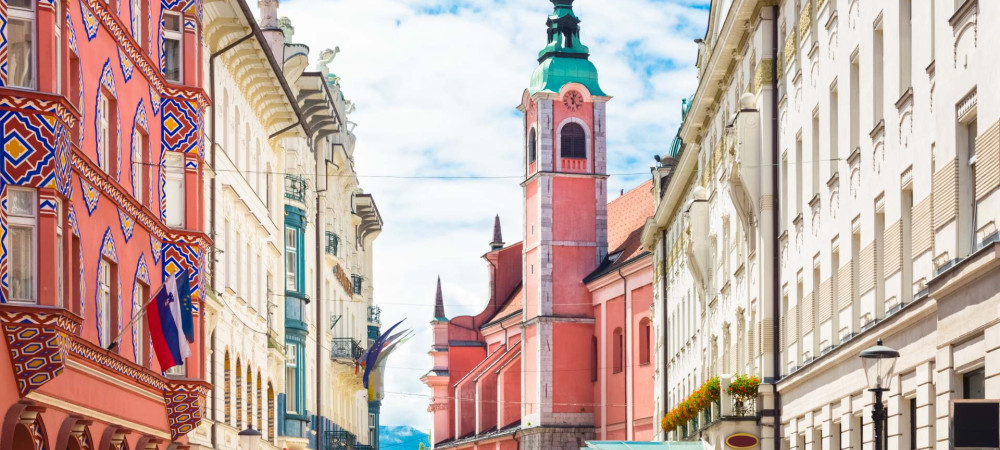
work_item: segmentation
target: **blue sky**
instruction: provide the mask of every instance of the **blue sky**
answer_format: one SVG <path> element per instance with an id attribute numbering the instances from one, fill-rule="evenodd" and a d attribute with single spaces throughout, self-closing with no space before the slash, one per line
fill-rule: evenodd
<path id="1" fill-rule="evenodd" d="M 284 0 L 278 15 L 290 17 L 296 29 L 294 40 L 308 45 L 316 56 L 321 49 L 339 46 L 342 51 L 330 68 L 339 76 L 346 96 L 359 106 L 349 120 L 357 123 L 356 167 L 364 190 L 374 194 L 386 225 L 375 246 L 375 300 L 382 305 L 384 323 L 406 318 L 419 334 L 390 359 L 382 421 L 383 425 L 409 425 L 429 430 L 428 392 L 418 379 L 432 366 L 428 354 L 435 278 L 442 276 L 448 316 L 476 313 L 486 303 L 487 287 L 486 263 L 479 257 L 488 250 L 494 214 L 500 215 L 507 243 L 520 240 L 521 210 L 521 117 L 515 109 L 537 63 L 537 52 L 545 45 L 545 19 L 553 4 L 543 0 Z M 666 152 L 680 120 L 680 101 L 697 87 L 694 39 L 704 34 L 709 0 L 577 0 L 574 8 L 581 19 L 582 37 L 599 71 L 602 89 L 614 97 L 608 107 L 608 170 L 614 175 L 609 182 L 609 198 L 647 179 L 654 154 Z M 435 179 L 389 178 L 430 176 L 495 177 L 480 179 Z"/>

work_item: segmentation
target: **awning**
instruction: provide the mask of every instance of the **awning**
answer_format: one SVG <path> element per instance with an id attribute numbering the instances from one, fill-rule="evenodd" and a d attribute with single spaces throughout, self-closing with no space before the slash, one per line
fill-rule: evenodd
<path id="1" fill-rule="evenodd" d="M 586 449 L 601 450 L 676 450 L 680 449 L 685 450 L 705 450 L 706 448 L 702 442 L 653 442 L 631 441 L 586 441 Z"/>

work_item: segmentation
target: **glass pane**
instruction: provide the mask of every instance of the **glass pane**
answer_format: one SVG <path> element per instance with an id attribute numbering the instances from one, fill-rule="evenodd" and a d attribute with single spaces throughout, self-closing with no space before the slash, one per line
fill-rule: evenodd
<path id="1" fill-rule="evenodd" d="M 33 0 L 9 0 L 9 7 L 15 8 L 19 8 L 31 10 L 34 2 Z"/>
<path id="2" fill-rule="evenodd" d="M 29 88 L 33 87 L 33 40 L 32 21 L 10 18 L 8 25 L 8 74 L 10 86 Z"/>
<path id="3" fill-rule="evenodd" d="M 29 217 L 34 217 L 35 206 L 34 193 L 35 192 L 27 190 L 11 189 L 8 192 L 8 213 L 10 216 Z"/>
<path id="4" fill-rule="evenodd" d="M 164 29 L 171 31 L 179 32 L 181 28 L 180 16 L 176 14 L 164 14 L 163 18 L 164 22 Z"/>
<path id="5" fill-rule="evenodd" d="M 164 39 L 164 65 L 163 70 L 165 78 L 171 81 L 180 82 L 180 41 L 173 39 Z"/>
<path id="6" fill-rule="evenodd" d="M 33 227 L 11 226 L 9 233 L 9 245 L 11 255 L 10 278 L 10 294 L 12 299 L 24 301 L 34 301 L 34 262 Z"/>

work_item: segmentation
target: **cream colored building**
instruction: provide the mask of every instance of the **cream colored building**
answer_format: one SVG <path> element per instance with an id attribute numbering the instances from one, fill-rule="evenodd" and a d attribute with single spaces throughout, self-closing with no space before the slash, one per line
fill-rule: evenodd
<path id="1" fill-rule="evenodd" d="M 858 354 L 880 338 L 902 354 L 887 399 L 889 448 L 950 448 L 950 401 L 964 398 L 1000 398 L 1000 252 L 996 224 L 1000 214 L 1000 92 L 996 79 L 1000 63 L 992 54 L 1000 44 L 998 29 L 986 25 L 1000 19 L 1000 3 L 974 0 L 867 0 L 713 1 L 706 36 L 699 46 L 699 86 L 680 129 L 678 146 L 654 171 L 658 209 L 644 231 L 644 244 L 656 253 L 657 268 L 655 317 L 659 351 L 668 363 L 656 373 L 658 416 L 673 408 L 710 376 L 750 372 L 764 380 L 752 419 L 737 416 L 723 393 L 721 419 L 713 412 L 671 433 L 671 437 L 701 438 L 717 449 L 729 435 L 741 430 L 761 438 L 761 448 L 824 449 L 873 447 L 872 404 Z"/>
<path id="2" fill-rule="evenodd" d="M 213 106 L 207 115 L 206 149 L 209 163 L 207 229 L 213 230 L 214 262 L 209 266 L 211 293 L 206 303 L 211 391 L 202 425 L 189 436 L 197 448 L 238 449 L 237 433 L 249 427 L 262 432 L 265 449 L 344 448 L 371 445 L 378 414 L 370 416 L 368 395 L 354 362 L 369 345 L 370 331 L 380 327 L 372 289 L 373 243 L 383 224 L 372 196 L 361 191 L 354 167 L 355 137 L 348 117 L 355 107 L 341 93 L 339 79 L 328 71 L 337 51 L 322 51 L 311 69 L 309 47 L 294 42 L 291 20 L 277 17 L 277 0 L 263 0 L 258 3 L 260 24 L 245 0 L 224 0 L 205 4 L 204 72 Z"/>

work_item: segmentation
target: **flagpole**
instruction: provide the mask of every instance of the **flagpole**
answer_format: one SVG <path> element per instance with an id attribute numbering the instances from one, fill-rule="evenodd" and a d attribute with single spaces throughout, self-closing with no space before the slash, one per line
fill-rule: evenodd
<path id="1" fill-rule="evenodd" d="M 140 310 L 139 314 L 134 316 L 119 332 L 118 336 L 105 348 L 110 351 L 115 349 L 124 335 L 124 331 L 133 326 L 135 322 L 145 314 L 146 307 L 150 304 L 155 300 L 155 295 L 139 308 Z"/>

